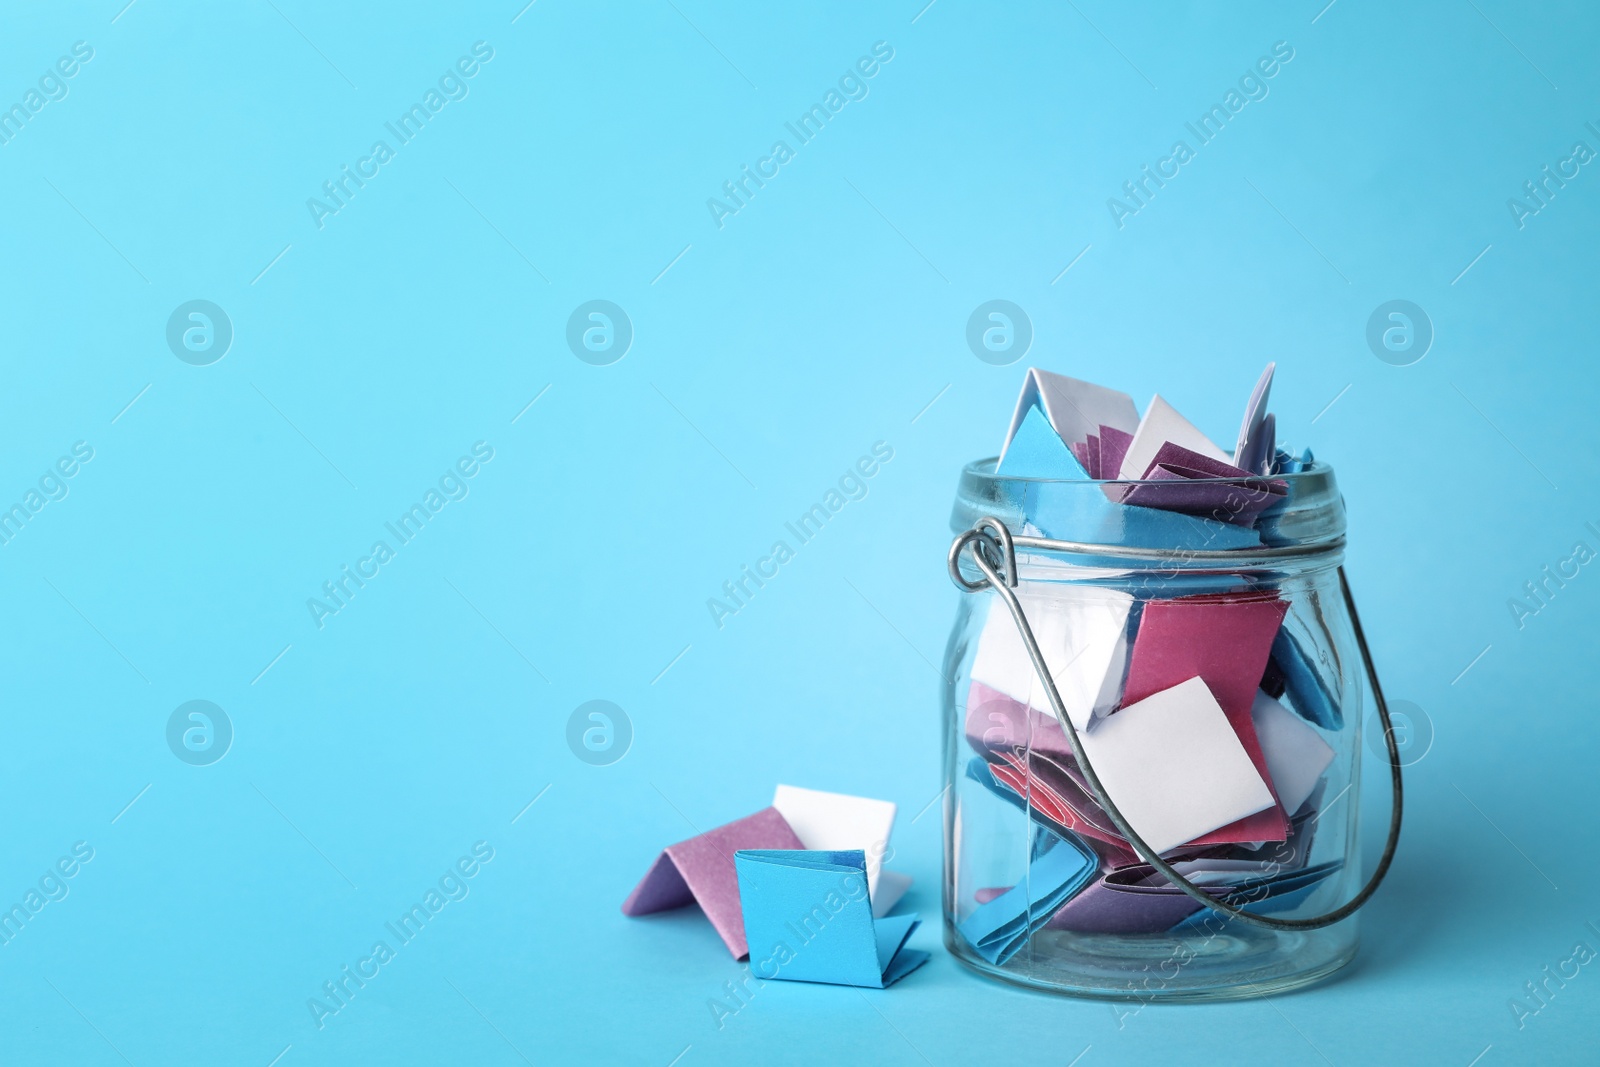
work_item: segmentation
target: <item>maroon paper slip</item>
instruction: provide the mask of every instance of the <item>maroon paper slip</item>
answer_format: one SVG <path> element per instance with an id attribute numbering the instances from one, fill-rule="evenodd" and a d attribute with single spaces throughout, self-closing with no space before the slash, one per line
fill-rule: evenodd
<path id="1" fill-rule="evenodd" d="M 1148 602 L 1144 607 L 1132 653 L 1122 703 L 1126 707 L 1197 676 L 1203 680 L 1222 709 L 1250 759 L 1270 788 L 1272 783 L 1250 711 L 1275 637 L 1289 606 L 1272 592 L 1210 594 Z M 1282 841 L 1287 834 L 1287 820 L 1280 803 L 1217 831 L 1246 834 L 1233 840 Z"/>

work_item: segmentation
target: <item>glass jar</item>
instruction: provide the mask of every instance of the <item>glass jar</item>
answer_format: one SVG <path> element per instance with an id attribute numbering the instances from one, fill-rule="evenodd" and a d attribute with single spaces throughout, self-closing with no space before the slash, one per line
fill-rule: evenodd
<path id="1" fill-rule="evenodd" d="M 1355 915 L 1387 869 L 1399 830 L 1399 759 L 1387 735 L 1396 798 L 1389 845 L 1371 879 L 1362 887 L 1358 826 L 1364 642 L 1342 570 L 1346 512 L 1331 469 L 1308 459 L 1270 481 L 1199 486 L 1203 509 L 1175 499 L 1172 482 L 1148 497 L 1158 483 L 1073 481 L 997 477 L 993 459 L 972 463 L 962 473 L 952 519 L 951 572 L 963 592 L 944 660 L 944 930 L 949 951 L 980 972 L 1016 983 L 1070 994 L 1137 999 L 1219 999 L 1273 994 L 1321 980 L 1352 960 L 1359 942 Z M 1020 610 L 1054 685 L 1046 686 L 1016 616 Z M 1365 668 L 1387 730 L 1387 714 L 1369 658 Z"/>

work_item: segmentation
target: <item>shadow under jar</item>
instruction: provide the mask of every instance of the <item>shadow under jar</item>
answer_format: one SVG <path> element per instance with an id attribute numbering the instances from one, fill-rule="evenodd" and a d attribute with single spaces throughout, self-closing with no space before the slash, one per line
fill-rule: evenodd
<path id="1" fill-rule="evenodd" d="M 1399 760 L 1383 699 L 1342 569 L 1346 512 L 1331 469 L 1321 464 L 1272 478 L 1270 507 L 1251 496 L 1261 483 L 1215 483 L 1219 508 L 1200 514 L 1128 504 L 1153 483 L 1043 480 L 995 476 L 992 458 L 964 468 L 952 516 L 951 575 L 964 591 L 946 651 L 943 698 L 945 783 L 943 901 L 945 944 L 959 960 L 993 977 L 1062 993 L 1148 1001 L 1265 996 L 1316 982 L 1351 961 L 1359 946 L 1355 913 L 1382 880 L 1397 842 L 1401 811 Z M 1383 722 L 1395 797 L 1388 844 L 1369 880 L 1361 882 L 1358 815 L 1363 665 Z"/>

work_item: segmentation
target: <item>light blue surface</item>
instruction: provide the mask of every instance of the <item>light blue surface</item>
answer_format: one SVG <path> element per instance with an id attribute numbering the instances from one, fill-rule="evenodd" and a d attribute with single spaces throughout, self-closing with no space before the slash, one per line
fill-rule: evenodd
<path id="1" fill-rule="evenodd" d="M 12 6 L 0 20 L 0 102 L 20 101 L 81 40 L 94 50 L 0 149 L 4 220 L 0 499 L 40 506 L 0 550 L 5 708 L 0 899 L 61 890 L 0 949 L 2 1058 L 26 1064 L 677 1063 L 1041 1061 L 1281 1064 L 1581 1062 L 1600 1036 L 1600 971 L 1568 961 L 1579 941 L 1600 950 L 1595 622 L 1600 580 L 1573 543 L 1600 550 L 1594 319 L 1600 174 L 1588 163 L 1534 213 L 1507 204 L 1581 140 L 1600 149 L 1599 17 L 1584 4 L 1297 2 L 1287 5 L 974 4 L 967 0 L 797 8 L 682 1 L 363 5 L 106 1 Z M 1340 981 L 1267 1003 L 1137 1009 L 1030 994 L 979 979 L 950 960 L 930 923 L 910 939 L 935 959 L 886 993 L 772 982 L 718 1027 L 708 1003 L 744 974 L 697 913 L 625 920 L 618 905 L 662 846 L 764 807 L 777 780 L 899 803 L 891 866 L 917 877 L 903 909 L 938 911 L 938 662 L 958 597 L 944 573 L 950 503 L 961 464 L 998 451 L 1024 368 L 1032 362 L 1148 398 L 1157 389 L 1217 440 L 1230 440 L 1255 377 L 1272 358 L 1280 439 L 1335 466 L 1352 514 L 1351 576 L 1391 694 L 1425 709 L 1434 747 L 1409 773 L 1407 830 L 1392 877 L 1363 917 L 1363 953 Z M 1013 300 L 1031 317 L 1031 351 L 1000 368 L 967 347 L 967 317 L 989 299 Z M 221 361 L 196 366 L 168 348 L 168 317 L 194 299 L 224 308 L 234 335 Z M 196 767 L 168 748 L 168 718 L 192 699 L 221 707 L 234 733 L 222 760 Z M 1407 367 L 1368 348 L 1368 316 L 1396 298 L 1427 310 L 1432 349 Z M 567 718 L 598 698 L 630 717 L 631 750 L 607 767 L 574 756 Z M 1186 131 L 1282 40 L 1294 53 L 1208 144 Z M 820 133 L 802 143 L 787 130 L 882 41 L 893 49 Z M 1106 202 L 1182 137 L 1194 155 L 1119 228 Z M 348 966 L 376 974 L 319 1030 L 306 1003 Z M 346 566 L 377 574 L 319 628 L 306 604 Z M 441 110 L 380 164 L 370 146 L 432 88 Z M 719 227 L 706 201 L 763 160 L 772 178 Z M 319 229 L 307 204 L 347 165 L 371 176 Z M 608 366 L 620 324 L 571 314 L 596 299 L 626 310 L 632 345 Z M 386 530 L 433 488 L 442 506 L 406 544 Z M 386 931 L 433 889 L 440 908 L 404 946 Z M 832 491 L 840 507 L 802 539 L 787 528 Z M 44 478 L 78 441 L 94 455 L 68 478 Z M 1516 618 L 1507 603 L 1530 581 L 1551 590 Z M 623 735 L 587 712 L 571 737 Z M 94 858 L 45 879 L 80 841 Z M 451 73 L 481 40 L 494 58 Z"/>

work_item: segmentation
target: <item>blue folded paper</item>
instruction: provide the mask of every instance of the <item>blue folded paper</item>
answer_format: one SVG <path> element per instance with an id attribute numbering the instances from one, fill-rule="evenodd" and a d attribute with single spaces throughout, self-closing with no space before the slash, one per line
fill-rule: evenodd
<path id="1" fill-rule="evenodd" d="M 1314 725 L 1335 732 L 1342 728 L 1343 718 L 1338 701 L 1331 691 L 1331 685 L 1311 654 L 1289 626 L 1285 625 L 1277 633 L 1272 646 L 1270 662 L 1279 672 L 1290 707 Z"/>
<path id="2" fill-rule="evenodd" d="M 1018 480 L 1001 485 L 1002 492 L 1013 485 L 1021 495 L 1017 503 L 1028 522 L 1045 537 L 1096 544 L 1154 547 L 1179 550 L 1234 550 L 1261 546 L 1261 535 L 1254 529 L 1204 517 L 1148 508 L 1132 507 L 1109 500 L 1099 486 L 1079 481 Z"/>
<path id="3" fill-rule="evenodd" d="M 802 981 L 885 989 L 927 961 L 929 953 L 904 947 L 919 921 L 915 913 L 874 919 L 868 892 L 865 852 L 860 849 L 844 851 L 785 850 L 739 850 L 734 855 L 751 969 L 758 978 Z"/>
<path id="4" fill-rule="evenodd" d="M 1306 448 L 1300 456 L 1294 456 L 1282 448 L 1277 448 L 1275 455 L 1274 472 L 1279 474 L 1296 473 L 1309 469 L 1315 465 L 1314 457 L 1310 448 Z"/>
<path id="5" fill-rule="evenodd" d="M 1058 834 L 1041 826 L 1037 827 L 1033 848 L 1035 855 L 1024 878 L 1016 885 L 991 901 L 978 906 L 957 928 L 984 960 L 996 965 L 1003 964 L 1026 944 L 1029 938 L 1046 924 L 1058 908 L 1100 873 L 1098 860 L 1090 849 L 1075 837 Z M 1041 856 L 1038 851 L 1042 844 L 1048 846 Z"/>
<path id="6" fill-rule="evenodd" d="M 1076 480 L 1087 478 L 1087 474 L 1061 437 L 1050 425 L 1042 407 L 1033 405 L 1029 410 L 1009 442 L 1004 457 L 997 466 L 997 475 Z"/>

